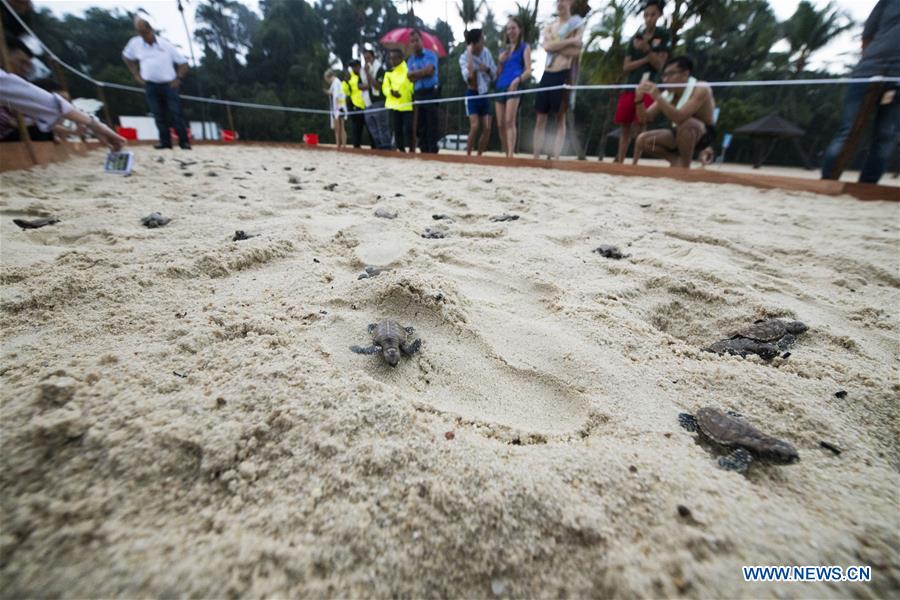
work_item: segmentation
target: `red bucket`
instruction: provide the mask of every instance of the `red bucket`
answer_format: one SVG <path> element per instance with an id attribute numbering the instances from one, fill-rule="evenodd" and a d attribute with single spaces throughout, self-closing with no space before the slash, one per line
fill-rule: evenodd
<path id="1" fill-rule="evenodd" d="M 221 132 L 221 140 L 225 142 L 234 142 L 237 138 L 237 133 L 233 130 L 227 130 L 223 129 Z"/>
<path id="2" fill-rule="evenodd" d="M 318 134 L 304 134 L 303 139 L 304 144 L 311 145 L 318 145 Z"/>
<path id="3" fill-rule="evenodd" d="M 116 127 L 116 132 L 121 136 L 127 140 L 137 140 L 137 128 L 121 127 Z"/>

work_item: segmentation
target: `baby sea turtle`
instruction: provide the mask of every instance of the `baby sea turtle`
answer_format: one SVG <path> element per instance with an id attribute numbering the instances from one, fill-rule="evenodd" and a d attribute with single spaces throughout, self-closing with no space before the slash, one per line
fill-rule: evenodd
<path id="1" fill-rule="evenodd" d="M 718 459 L 719 466 L 726 470 L 732 470 L 742 473 L 746 472 L 754 458 L 780 464 L 789 464 L 799 461 L 799 454 L 791 444 L 766 434 L 745 422 L 739 413 L 732 412 L 724 412 L 712 407 L 705 407 L 698 410 L 696 416 L 686 413 L 680 413 L 678 417 L 680 425 L 689 431 L 699 433 L 702 438 L 722 447 L 733 449 L 731 453 Z"/>
<path id="2" fill-rule="evenodd" d="M 164 226 L 168 224 L 172 219 L 164 217 L 158 212 L 154 212 L 149 215 L 141 219 L 141 223 L 148 228 L 156 228 Z"/>
<path id="3" fill-rule="evenodd" d="M 748 327 L 733 333 L 729 338 L 712 344 L 703 350 L 720 354 L 727 353 L 744 357 L 748 354 L 756 354 L 765 360 L 770 360 L 790 347 L 796 339 L 796 335 L 806 332 L 808 328 L 805 324 L 799 321 L 788 321 L 780 319 L 769 319 L 757 321 Z"/>
<path id="4" fill-rule="evenodd" d="M 606 258 L 617 260 L 629 257 L 631 254 L 623 254 L 617 246 L 602 244 L 592 251 Z"/>
<path id="5" fill-rule="evenodd" d="M 377 277 L 379 275 L 383 272 L 391 270 L 387 267 L 366 266 L 363 273 L 358 276 L 358 280 Z"/>
<path id="6" fill-rule="evenodd" d="M 249 234 L 245 232 L 247 231 L 241 230 L 236 230 L 233 237 L 232 236 L 232 241 L 243 241 L 255 237 L 259 234 Z"/>
<path id="7" fill-rule="evenodd" d="M 447 235 L 447 231 L 443 229 L 426 227 L 423 234 L 421 234 L 421 238 L 432 239 L 444 239 Z"/>
<path id="8" fill-rule="evenodd" d="M 518 215 L 512 215 L 504 213 L 504 214 L 499 215 L 491 217 L 490 220 L 493 222 L 499 222 L 514 221 L 519 219 L 521 217 Z"/>
<path id="9" fill-rule="evenodd" d="M 367 329 L 372 338 L 373 343 L 370 347 L 351 346 L 349 350 L 361 354 L 375 354 L 381 351 L 386 362 L 395 368 L 400 360 L 401 354 L 412 355 L 421 348 L 421 340 L 417 338 L 413 340 L 414 327 L 403 327 L 395 321 L 389 320 L 383 320 L 377 323 L 370 324 Z"/>
<path id="10" fill-rule="evenodd" d="M 52 218 L 44 218 L 31 220 L 19 219 L 13 219 L 13 223 L 22 229 L 35 229 L 54 224 L 59 223 L 59 219 L 51 217 Z"/>

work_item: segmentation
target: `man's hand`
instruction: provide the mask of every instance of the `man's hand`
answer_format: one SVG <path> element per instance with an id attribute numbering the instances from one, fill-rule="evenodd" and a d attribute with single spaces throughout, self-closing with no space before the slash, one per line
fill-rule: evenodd
<path id="1" fill-rule="evenodd" d="M 511 82 L 508 87 L 508 91 L 516 91 L 518 88 L 520 82 L 520 78 L 518 77 L 514 79 Z"/>
<path id="2" fill-rule="evenodd" d="M 500 54 L 497 60 L 501 63 L 505 63 L 508 59 L 511 54 L 511 50 L 509 46 L 507 46 Z"/>
<path id="3" fill-rule="evenodd" d="M 401 96 L 401 95 L 397 90 L 393 90 L 392 88 L 391 92 L 392 96 L 393 96 L 396 98 L 400 98 Z"/>
<path id="4" fill-rule="evenodd" d="M 488 72 L 490 69 L 488 65 L 484 63 L 481 63 L 479 69 L 483 72 Z"/>
<path id="5" fill-rule="evenodd" d="M 636 95 L 636 99 L 641 99 L 644 94 L 648 94 L 655 100 L 659 100 L 660 92 L 658 87 L 653 81 L 646 81 L 641 83 L 637 86 L 635 91 Z"/>
<path id="6" fill-rule="evenodd" d="M 136 82 L 140 84 L 141 86 L 145 86 L 146 82 L 140 75 L 134 74 L 133 76 Z"/>
<path id="7" fill-rule="evenodd" d="M 636 49 L 646 53 L 650 51 L 650 47 L 646 39 L 642 37 L 635 37 L 633 44 Z"/>
<path id="8" fill-rule="evenodd" d="M 169 83 L 169 86 L 174 89 L 179 89 L 179 88 L 181 84 L 181 78 L 177 78 L 175 79 Z"/>
<path id="9" fill-rule="evenodd" d="M 96 120 L 93 124 L 88 126 L 91 131 L 101 142 L 105 144 L 113 151 L 120 151 L 126 142 L 125 138 L 119 135 L 102 123 Z"/>

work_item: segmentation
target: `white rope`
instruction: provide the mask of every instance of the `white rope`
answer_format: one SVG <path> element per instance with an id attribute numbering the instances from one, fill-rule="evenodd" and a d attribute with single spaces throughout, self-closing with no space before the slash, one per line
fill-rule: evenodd
<path id="1" fill-rule="evenodd" d="M 565 84 L 551 87 L 536 87 L 508 92 L 497 92 L 475 96 L 462 96 L 424 100 L 417 100 L 399 105 L 401 107 L 456 102 L 460 102 L 475 98 L 484 99 L 522 95 L 559 90 L 611 91 L 616 90 L 634 90 L 636 84 L 616 84 L 574 85 Z M 809 85 L 842 85 L 860 83 L 900 83 L 900 77 L 875 76 L 868 78 L 804 79 L 790 80 L 762 80 L 702 82 L 712 88 L 746 87 L 798 86 Z M 7 0 L 0 0 L 24 29 L 37 40 L 50 56 L 62 66 L 76 75 L 100 87 L 140 93 L 145 93 L 144 89 L 139 87 L 97 80 L 73 67 L 60 59 L 30 28 L 11 7 Z M 187 100 L 219 105 L 297 113 L 331 115 L 331 110 L 280 106 L 247 102 L 225 100 L 188 95 L 179 96 Z M 383 107 L 352 111 L 352 114 L 368 114 L 394 110 Z M 686 88 L 687 84 L 665 84 L 658 86 L 662 89 Z"/>

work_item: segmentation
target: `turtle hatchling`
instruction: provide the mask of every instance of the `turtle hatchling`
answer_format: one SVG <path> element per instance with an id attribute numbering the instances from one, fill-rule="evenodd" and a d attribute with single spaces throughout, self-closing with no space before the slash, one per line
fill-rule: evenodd
<path id="1" fill-rule="evenodd" d="M 726 412 L 710 407 L 705 407 L 698 410 L 696 415 L 681 412 L 678 417 L 680 425 L 689 431 L 698 433 L 702 439 L 720 447 L 732 449 L 731 453 L 718 459 L 719 466 L 726 470 L 733 470 L 741 473 L 745 473 L 754 459 L 780 464 L 790 464 L 800 460 L 797 450 L 791 444 L 762 432 L 746 422 L 737 412 Z"/>
<path id="2" fill-rule="evenodd" d="M 800 321 L 788 321 L 780 319 L 769 319 L 757 321 L 748 327 L 735 332 L 727 339 L 712 344 L 703 350 L 720 354 L 727 353 L 744 357 L 748 354 L 756 354 L 765 360 L 771 360 L 781 352 L 785 351 L 796 341 L 796 336 L 807 331 L 808 327 Z"/>
<path id="3" fill-rule="evenodd" d="M 361 354 L 375 354 L 381 352 L 386 362 L 395 368 L 399 362 L 402 354 L 409 356 L 420 350 L 422 340 L 412 338 L 414 331 L 414 327 L 403 327 L 397 322 L 390 320 L 382 320 L 382 321 L 368 325 L 368 331 L 372 338 L 372 345 L 367 347 L 351 346 L 349 350 Z"/>
<path id="4" fill-rule="evenodd" d="M 164 217 L 158 212 L 154 212 L 149 215 L 141 219 L 141 224 L 148 228 L 157 228 L 162 227 L 168 224 L 172 219 Z"/>

